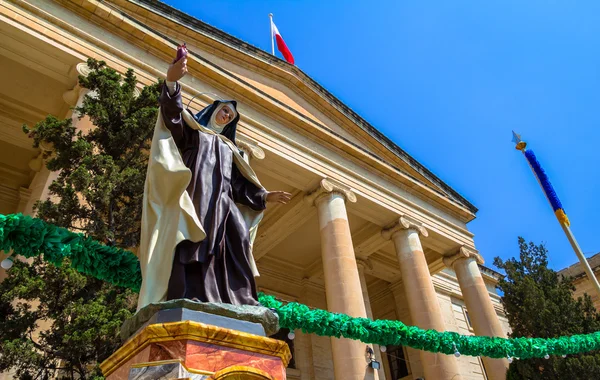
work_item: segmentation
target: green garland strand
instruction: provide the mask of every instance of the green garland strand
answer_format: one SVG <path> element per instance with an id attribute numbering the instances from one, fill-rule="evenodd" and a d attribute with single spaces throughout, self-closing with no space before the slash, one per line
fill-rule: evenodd
<path id="1" fill-rule="evenodd" d="M 142 278 L 138 259 L 132 252 L 115 247 L 106 246 L 80 233 L 75 233 L 68 230 L 45 222 L 40 219 L 20 214 L 0 215 L 0 250 L 7 252 L 12 251 L 27 258 L 38 256 L 43 253 L 44 260 L 60 267 L 66 257 L 70 260 L 70 265 L 80 272 L 107 282 L 139 292 Z"/>
<path id="2" fill-rule="evenodd" d="M 324 336 L 341 337 L 358 340 L 368 344 L 408 346 L 417 349 L 448 354 L 459 353 L 474 356 L 485 356 L 493 358 L 517 357 L 522 359 L 555 355 L 576 354 L 600 349 L 600 332 L 546 339 L 540 338 L 504 338 L 481 336 L 467 336 L 452 332 L 440 332 L 433 330 L 424 330 L 414 326 L 408 326 L 397 320 L 372 320 L 365 318 L 356 318 L 319 309 L 311 309 L 307 306 L 293 302 L 285 304 L 268 295 L 260 293 L 259 298 L 261 304 L 278 312 L 281 327 Z M 34 257 L 43 253 L 44 260 L 60 266 L 66 257 L 78 271 L 114 284 L 139 291 L 141 283 L 141 273 L 137 257 L 131 252 L 114 247 L 108 247 L 82 235 L 47 223 L 39 219 L 20 214 L 0 215 L 0 250 L 8 251 L 27 257 Z"/>
<path id="3" fill-rule="evenodd" d="M 536 357 L 540 358 L 549 355 L 562 355 L 582 353 L 600 349 L 600 332 L 583 335 L 577 335 L 546 339 L 542 338 L 503 338 L 483 336 L 467 336 L 452 332 L 440 332 L 433 330 L 424 330 L 414 326 L 408 326 L 398 320 L 372 320 L 365 318 L 355 318 L 342 314 L 338 314 L 319 309 L 310 309 L 305 305 L 293 302 L 285 304 L 268 295 L 259 294 L 260 303 L 267 307 L 275 309 L 279 315 L 281 327 L 288 328 L 292 330 L 299 329 L 306 333 L 311 333 L 323 336 L 341 337 L 359 340 L 365 343 L 381 345 L 401 345 L 423 350 L 448 354 L 458 353 L 474 356 L 485 356 L 493 358 L 519 357 L 523 359 Z"/>

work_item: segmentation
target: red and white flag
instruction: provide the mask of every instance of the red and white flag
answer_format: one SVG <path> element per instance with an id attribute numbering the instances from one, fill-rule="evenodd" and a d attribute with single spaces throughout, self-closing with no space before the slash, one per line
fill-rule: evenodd
<path id="1" fill-rule="evenodd" d="M 278 49 L 288 63 L 294 64 L 294 58 L 291 52 L 284 41 L 281 35 L 273 21 L 271 15 L 271 27 L 272 39 L 275 39 Z M 274 54 L 274 48 L 273 50 L 273 56 Z"/>

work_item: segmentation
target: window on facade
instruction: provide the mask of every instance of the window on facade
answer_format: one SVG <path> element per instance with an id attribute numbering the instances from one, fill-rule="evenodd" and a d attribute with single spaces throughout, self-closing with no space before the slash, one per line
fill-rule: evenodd
<path id="1" fill-rule="evenodd" d="M 409 375 L 408 364 L 405 355 L 404 348 L 401 346 L 387 346 L 387 357 L 390 369 L 391 376 L 392 380 L 398 380 L 404 377 Z"/>
<path id="2" fill-rule="evenodd" d="M 296 369 L 295 360 L 294 344 L 294 340 L 289 339 L 288 336 L 290 330 L 285 328 L 281 328 L 277 333 L 271 336 L 271 338 L 279 340 L 286 342 L 288 346 L 292 356 L 288 365 L 288 368 L 291 368 Z"/>
<path id="3" fill-rule="evenodd" d="M 487 372 L 484 365 L 482 360 L 481 357 L 478 357 L 478 359 L 480 366 L 481 366 L 484 378 L 486 380 L 489 378 L 487 374 Z"/>
<path id="4" fill-rule="evenodd" d="M 473 329 L 472 326 L 469 314 L 467 309 L 463 305 L 463 309 L 467 325 L 468 329 L 471 330 Z"/>

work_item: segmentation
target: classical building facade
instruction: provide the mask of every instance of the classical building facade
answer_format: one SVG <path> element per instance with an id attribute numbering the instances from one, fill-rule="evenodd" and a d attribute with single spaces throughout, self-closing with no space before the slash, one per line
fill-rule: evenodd
<path id="1" fill-rule="evenodd" d="M 592 298 L 592 301 L 597 310 L 600 310 L 600 298 L 594 288 L 587 276 L 580 262 L 578 262 L 568 267 L 563 269 L 558 272 L 561 275 L 571 277 L 573 278 L 573 283 L 576 288 L 573 294 L 574 298 L 582 297 L 585 292 Z M 590 266 L 597 279 L 600 279 L 600 252 L 587 259 Z"/>
<path id="2" fill-rule="evenodd" d="M 89 56 L 104 61 L 122 73 L 133 67 L 141 87 L 162 77 L 178 43 L 185 40 L 191 52 L 188 63 L 190 73 L 182 81 L 184 101 L 197 111 L 217 97 L 237 100 L 242 117 L 238 129 L 239 140 L 266 189 L 289 190 L 294 196 L 289 204 L 270 207 L 259 229 L 254 251 L 261 275 L 258 280 L 259 289 L 283 299 L 358 317 L 399 320 L 423 328 L 493 336 L 506 336 L 508 328 L 495 287 L 499 274 L 485 267 L 466 224 L 475 218 L 475 207 L 296 67 L 155 0 L 5 0 L 0 3 L 0 133 L 0 213 L 31 213 L 34 201 L 48 197 L 48 186 L 55 177 L 44 168 L 41 149 L 33 149 L 30 140 L 20 131 L 23 123 L 33 124 L 49 114 L 71 118 L 71 107 L 82 101 L 87 91 L 77 85 L 77 75 L 86 73 L 85 61 Z M 366 343 L 297 333 L 292 345 L 294 359 L 288 371 L 289 379 L 503 379 L 507 361 L 433 354 L 402 347 L 372 348 L 384 367 L 377 372 L 367 366 Z M 85 131 L 92 127 L 87 120 L 74 118 L 76 126 Z"/>

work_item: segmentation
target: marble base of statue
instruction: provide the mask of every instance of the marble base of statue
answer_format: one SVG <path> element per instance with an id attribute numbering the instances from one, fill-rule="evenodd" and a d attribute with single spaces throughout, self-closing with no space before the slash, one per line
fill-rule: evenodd
<path id="1" fill-rule="evenodd" d="M 121 330 L 121 336 L 124 342 L 120 348 L 100 365 L 106 380 L 187 379 L 202 380 L 267 379 L 279 380 L 286 378 L 286 368 L 291 356 L 287 343 L 267 337 L 279 331 L 277 314 L 267 308 L 256 306 L 237 306 L 226 304 L 203 303 L 182 299 L 148 305 L 125 322 Z"/>

